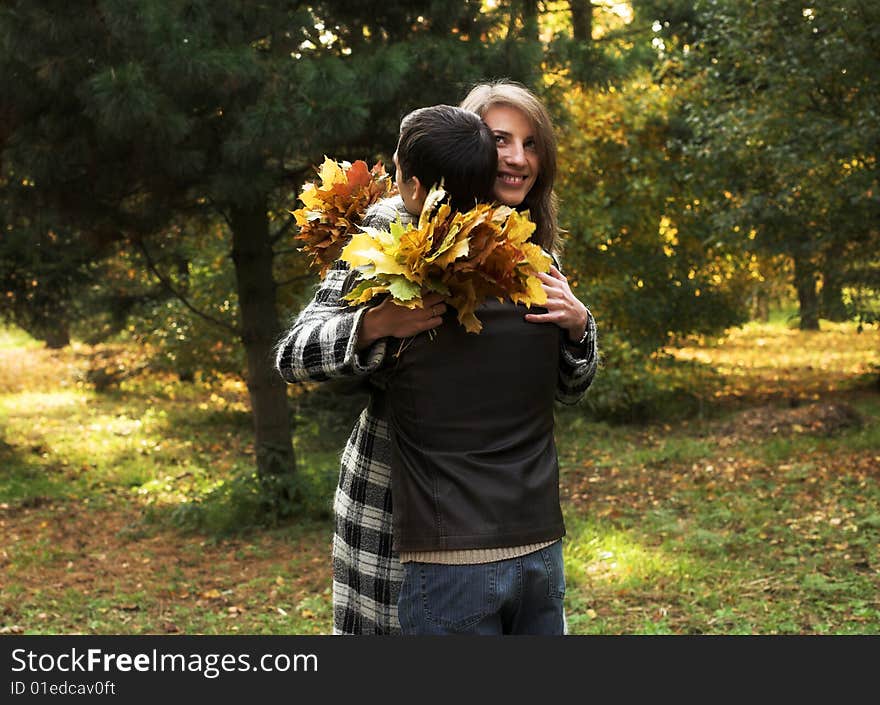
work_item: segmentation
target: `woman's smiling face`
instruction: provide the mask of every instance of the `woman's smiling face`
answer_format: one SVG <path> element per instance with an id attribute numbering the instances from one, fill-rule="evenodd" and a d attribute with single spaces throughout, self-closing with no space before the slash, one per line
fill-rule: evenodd
<path id="1" fill-rule="evenodd" d="M 494 105 L 486 110 L 482 118 L 495 135 L 498 154 L 498 169 L 494 191 L 496 198 L 503 204 L 514 207 L 522 203 L 536 181 L 540 168 L 540 159 L 538 155 L 534 128 L 525 114 L 518 109 L 507 105 Z"/>

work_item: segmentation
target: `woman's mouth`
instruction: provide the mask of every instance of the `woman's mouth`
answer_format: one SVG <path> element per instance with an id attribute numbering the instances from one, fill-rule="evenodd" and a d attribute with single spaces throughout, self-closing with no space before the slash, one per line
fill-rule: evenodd
<path id="1" fill-rule="evenodd" d="M 522 185 L 526 181 L 527 177 L 526 175 L 517 175 L 513 174 L 499 173 L 497 179 L 508 185 L 517 186 Z"/>

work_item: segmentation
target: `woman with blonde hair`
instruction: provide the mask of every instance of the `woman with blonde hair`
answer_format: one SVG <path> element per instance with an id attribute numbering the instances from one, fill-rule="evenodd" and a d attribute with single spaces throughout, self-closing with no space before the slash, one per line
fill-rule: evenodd
<path id="1" fill-rule="evenodd" d="M 277 348 L 276 367 L 287 382 L 358 376 L 372 380 L 369 406 L 361 413 L 342 454 L 339 482 L 334 501 L 333 580 L 334 634 L 400 634 L 397 606 L 403 575 L 400 558 L 393 545 L 391 478 L 392 449 L 382 375 L 374 375 L 397 347 L 390 339 L 411 337 L 441 324 L 425 322 L 435 301 L 426 301 L 426 308 L 412 310 L 396 305 L 389 299 L 352 308 L 341 297 L 348 270 L 341 261 L 330 270 L 309 304 L 299 314 Z M 498 152 L 498 173 L 493 194 L 500 202 L 529 212 L 537 227 L 532 239 L 553 255 L 559 252 L 559 242 L 553 184 L 556 172 L 556 149 L 551 120 L 539 99 L 525 87 L 505 80 L 474 86 L 460 106 L 478 113 L 494 133 Z M 574 297 L 564 276 L 554 267 L 541 278 L 548 295 L 544 313 L 526 313 L 525 320 L 535 323 L 553 323 L 567 333 L 560 341 L 555 392 L 556 400 L 570 405 L 580 401 L 593 380 L 598 359 L 595 321 L 585 306 Z"/>
<path id="2" fill-rule="evenodd" d="M 538 166 L 533 184 L 517 189 L 510 189 L 502 180 L 511 159 L 517 160 L 517 152 L 509 148 L 510 139 L 499 140 L 499 176 L 502 181 L 495 195 L 504 204 L 528 210 L 537 227 L 533 240 L 547 251 L 556 255 L 559 247 L 559 235 L 557 223 L 557 199 L 553 189 L 557 168 L 555 135 L 551 119 L 543 103 L 530 91 L 520 84 L 504 81 L 479 84 L 472 89 L 461 103 L 461 107 L 476 113 L 492 127 L 492 115 L 507 117 L 499 107 L 519 112 L 534 129 L 534 151 Z M 490 120 L 486 120 L 486 112 L 490 113 Z"/>

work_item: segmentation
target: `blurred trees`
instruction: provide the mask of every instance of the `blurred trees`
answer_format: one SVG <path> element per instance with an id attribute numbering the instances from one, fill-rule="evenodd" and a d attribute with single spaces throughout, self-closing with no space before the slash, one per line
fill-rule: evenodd
<path id="1" fill-rule="evenodd" d="M 90 310 L 70 307 L 96 286 L 107 294 L 112 284 L 95 275 L 124 260 L 129 280 L 128 307 L 160 330 L 174 325 L 185 310 L 191 327 L 210 325 L 215 341 L 237 340 L 242 348 L 253 413 L 260 476 L 271 485 L 294 471 L 286 387 L 273 369 L 272 348 L 281 331 L 279 304 L 289 312 L 299 290 L 311 280 L 291 243 L 289 214 L 300 186 L 323 156 L 372 158 L 394 146 L 399 118 L 409 109 L 426 103 L 457 102 L 470 84 L 486 76 L 507 75 L 533 83 L 540 70 L 540 46 L 528 33 L 527 7 L 517 4 L 484 14 L 480 3 L 440 1 L 374 4 L 356 0 L 308 4 L 296 2 L 246 3 L 198 0 L 128 2 L 109 0 L 84 5 L 35 0 L 6 2 L 0 10 L 0 136 L 4 240 L 0 260 L 6 285 L 4 317 L 59 345 L 65 342 L 65 331 L 49 331 L 47 320 L 63 327 L 81 315 L 105 315 L 97 295 Z M 167 340 L 186 343 L 190 353 L 210 348 L 182 325 Z M 168 316 L 155 315 L 171 300 L 143 290 L 146 283 L 176 297 Z"/>
<path id="2" fill-rule="evenodd" d="M 564 260 L 583 299 L 591 303 L 603 321 L 602 330 L 648 353 L 685 334 L 718 332 L 746 318 L 740 291 L 750 274 L 739 253 L 715 242 L 699 214 L 703 207 L 686 172 L 680 133 L 679 98 L 674 90 L 662 90 L 645 72 L 616 88 L 588 93 L 575 87 L 568 91 L 571 121 L 562 131 L 562 163 L 567 166 L 560 180 L 560 193 L 569 230 Z"/>
<path id="3" fill-rule="evenodd" d="M 705 219 L 717 242 L 769 256 L 783 255 L 790 260 L 800 309 L 800 327 L 817 330 L 820 315 L 837 320 L 850 316 L 875 321 L 879 311 L 870 291 L 876 292 L 880 273 L 880 201 L 877 157 L 880 129 L 880 5 L 855 0 L 813 4 L 783 0 L 771 3 L 721 1 L 665 4 L 666 15 L 657 25 L 666 67 L 691 94 L 683 115 L 692 134 L 686 145 L 694 180 L 701 185 Z M 674 10 L 682 4 L 691 8 L 690 15 Z"/>
<path id="4" fill-rule="evenodd" d="M 272 367 L 272 348 L 287 318 L 298 310 L 316 281 L 291 239 L 297 192 L 324 154 L 340 159 L 390 159 L 401 115 L 420 105 L 459 102 L 473 82 L 501 77 L 523 81 L 545 98 L 559 126 L 561 223 L 569 231 L 562 263 L 600 323 L 607 369 L 622 369 L 685 334 L 717 332 L 765 309 L 770 283 L 789 282 L 799 293 L 801 326 L 816 326 L 819 316 L 878 318 L 878 91 L 880 27 L 877 4 L 848 0 L 832 3 L 635 0 L 630 3 L 548 0 L 373 2 L 362 1 L 237 3 L 226 0 L 102 0 L 87 4 L 13 0 L 0 7 L 0 278 L 3 284 L 1 316 L 56 346 L 74 335 L 93 340 L 123 332 L 157 346 L 161 363 L 185 377 L 233 371 L 245 374 L 251 395 L 260 475 L 272 488 L 294 468 L 285 388 Z"/>

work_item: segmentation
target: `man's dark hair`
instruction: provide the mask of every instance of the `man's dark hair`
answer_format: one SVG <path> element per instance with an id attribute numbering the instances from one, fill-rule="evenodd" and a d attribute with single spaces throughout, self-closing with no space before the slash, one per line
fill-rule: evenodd
<path id="1" fill-rule="evenodd" d="M 449 196 L 450 207 L 463 211 L 471 209 L 477 201 L 486 202 L 493 200 L 493 189 L 497 172 L 497 151 L 494 134 L 477 114 L 455 106 L 435 105 L 414 110 L 402 119 L 397 150 L 397 161 L 404 179 L 417 177 L 426 190 L 441 183 Z"/>

